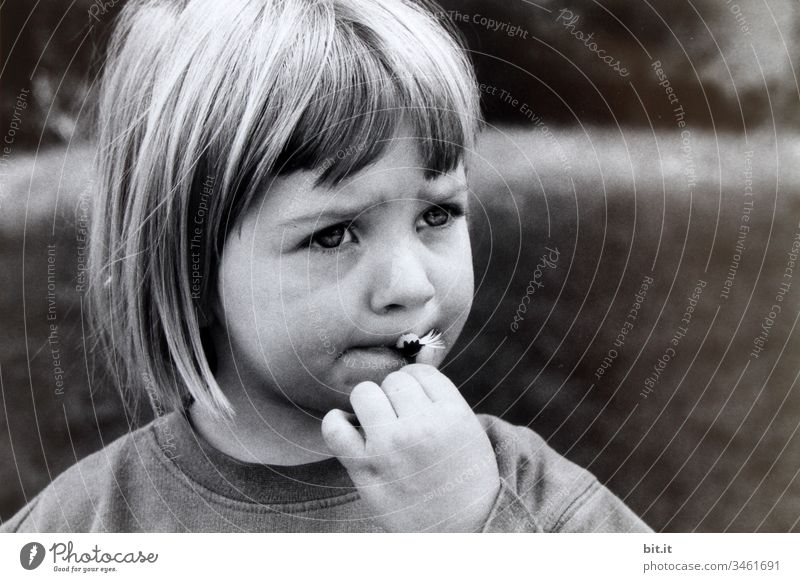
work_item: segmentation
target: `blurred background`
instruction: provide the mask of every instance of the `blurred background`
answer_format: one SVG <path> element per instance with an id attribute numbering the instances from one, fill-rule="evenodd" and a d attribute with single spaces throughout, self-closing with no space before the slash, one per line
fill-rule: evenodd
<path id="1" fill-rule="evenodd" d="M 468 326 L 443 368 L 477 409 L 535 429 L 558 451 L 591 471 L 658 531 L 800 531 L 800 388 L 796 387 L 800 366 L 800 272 L 796 267 L 800 230 L 800 4 L 792 0 L 505 1 L 445 0 L 438 17 L 452 21 L 463 33 L 480 80 L 487 127 L 469 164 L 476 218 L 473 236 L 477 292 Z M 0 518 L 7 519 L 69 465 L 150 418 L 148 411 L 126 412 L 115 385 L 91 383 L 81 313 L 86 241 L 93 187 L 93 92 L 105 40 L 122 1 L 8 0 L 0 5 L 0 272 L 6 281 L 0 300 L 0 390 L 3 412 L 0 416 Z"/>

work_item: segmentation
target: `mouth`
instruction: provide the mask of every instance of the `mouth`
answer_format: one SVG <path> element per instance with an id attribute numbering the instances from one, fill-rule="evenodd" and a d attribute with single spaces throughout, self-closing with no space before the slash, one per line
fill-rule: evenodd
<path id="1" fill-rule="evenodd" d="M 371 346 L 354 346 L 344 351 L 337 359 L 341 360 L 346 367 L 356 369 L 378 370 L 389 371 L 397 370 L 413 362 L 413 359 L 408 359 L 397 349 L 391 346 L 381 345 L 375 345 Z"/>
<path id="2" fill-rule="evenodd" d="M 423 347 L 427 346 L 434 349 L 441 349 L 445 346 L 442 337 L 442 332 L 436 328 L 433 328 L 421 336 L 411 332 L 402 334 L 395 340 L 385 344 L 360 345 L 349 348 L 340 354 L 339 358 L 346 358 L 350 355 L 357 354 L 368 354 L 372 357 L 382 357 L 410 363 L 418 356 Z"/>

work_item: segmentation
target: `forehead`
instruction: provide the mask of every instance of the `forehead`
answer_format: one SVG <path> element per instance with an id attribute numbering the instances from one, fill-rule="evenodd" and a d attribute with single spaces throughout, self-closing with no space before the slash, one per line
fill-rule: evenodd
<path id="1" fill-rule="evenodd" d="M 393 139 L 391 145 L 376 162 L 333 187 L 317 183 L 320 171 L 301 171 L 287 176 L 276 178 L 269 187 L 262 210 L 268 211 L 273 221 L 289 228 L 333 212 L 343 217 L 360 211 L 367 207 L 394 200 L 409 199 L 420 199 L 438 202 L 466 191 L 466 173 L 463 164 L 459 164 L 453 171 L 428 177 L 419 148 L 419 140 L 403 134 Z"/>

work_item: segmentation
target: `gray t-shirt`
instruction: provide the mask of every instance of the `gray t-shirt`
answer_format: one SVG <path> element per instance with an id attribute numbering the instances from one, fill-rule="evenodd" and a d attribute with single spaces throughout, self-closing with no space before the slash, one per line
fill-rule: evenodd
<path id="1" fill-rule="evenodd" d="M 65 471 L 0 528 L 0 532 L 381 532 L 342 465 L 335 459 L 295 466 L 262 465 L 238 461 L 212 447 L 194 431 L 184 412 L 173 412 L 119 439 Z M 478 415 L 495 449 L 502 485 L 483 531 L 489 532 L 652 532 L 627 506 L 586 471 L 553 451 L 535 432 L 487 415 Z"/>

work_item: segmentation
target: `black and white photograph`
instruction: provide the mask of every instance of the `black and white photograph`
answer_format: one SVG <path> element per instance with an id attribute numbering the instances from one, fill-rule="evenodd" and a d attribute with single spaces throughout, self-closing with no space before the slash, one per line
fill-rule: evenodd
<path id="1" fill-rule="evenodd" d="M 0 266 L 2 270 L 0 374 L 0 532 L 21 534 L 192 533 L 582 533 L 647 534 L 631 559 L 638 575 L 666 571 L 660 534 L 800 534 L 800 2 L 790 0 L 7 0 L 0 3 Z M 13 573 L 80 555 L 67 546 L 13 536 Z M 778 581 L 790 565 L 760 552 L 748 574 Z"/>

